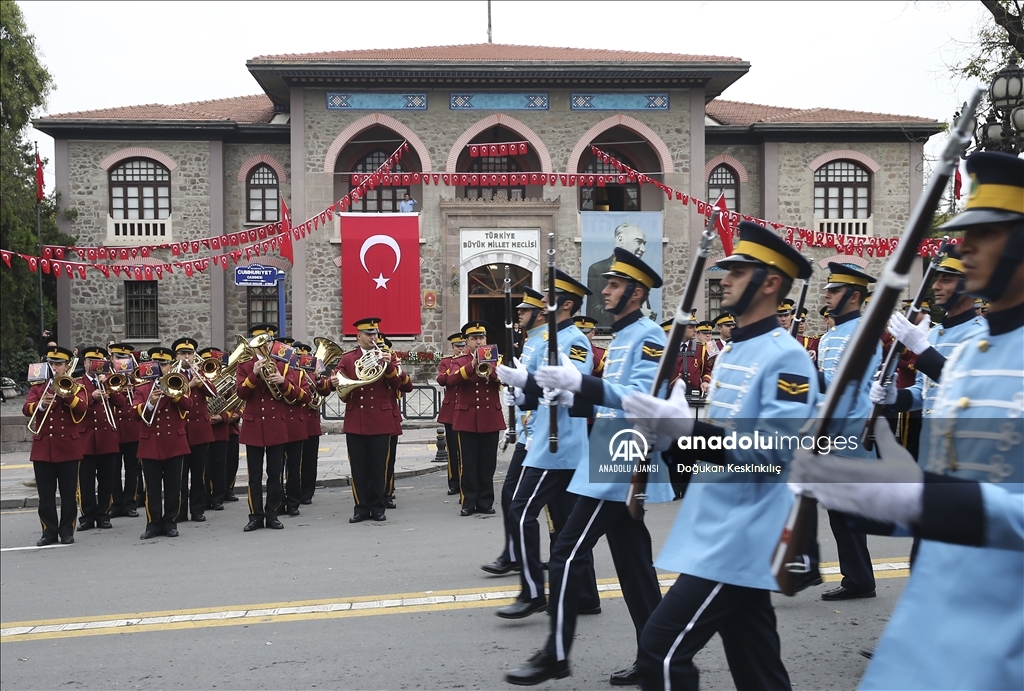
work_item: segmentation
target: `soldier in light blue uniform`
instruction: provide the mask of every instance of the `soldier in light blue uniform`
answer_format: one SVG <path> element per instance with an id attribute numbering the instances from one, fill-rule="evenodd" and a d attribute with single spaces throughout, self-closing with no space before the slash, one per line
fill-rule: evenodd
<path id="1" fill-rule="evenodd" d="M 990 301 L 988 333 L 973 336 L 956 348 L 945 364 L 933 407 L 929 454 L 921 467 L 902 450 L 882 425 L 877 431 L 881 462 L 866 464 L 833 457 L 797 458 L 791 479 L 811 491 L 826 506 L 911 529 L 923 540 L 914 569 L 860 685 L 865 689 L 1024 689 L 1024 427 L 1024 160 L 1003 153 L 981 152 L 969 157 L 966 164 L 971 186 L 965 210 L 942 228 L 966 231 L 959 249 L 962 256 L 966 291 Z"/>
<path id="2" fill-rule="evenodd" d="M 527 367 L 498 366 L 498 375 L 502 382 L 523 391 L 526 398 L 523 408 L 535 407 L 532 435 L 527 445 L 524 469 L 511 504 L 514 551 L 520 559 L 521 592 L 514 604 L 498 609 L 497 616 L 516 620 L 545 609 L 547 605 L 540 554 L 540 532 L 537 518 L 546 504 L 555 530 L 554 540 L 565 523 L 576 497 L 566 492 L 581 453 L 587 455 L 588 441 L 585 418 L 570 417 L 568 410 L 544 399 L 542 389 L 536 382 L 534 375 L 547 354 L 547 341 Z M 562 361 L 570 364 L 580 372 L 590 374 L 593 364 L 589 340 L 573 323 L 572 317 L 582 305 L 583 296 L 591 292 L 579 281 L 556 269 L 555 274 L 557 333 L 557 344 Z M 581 607 L 591 611 L 599 611 L 600 605 L 590 550 L 579 558 L 586 566 L 587 576 L 582 583 Z M 558 450 L 552 454 L 549 449 L 551 405 L 557 406 Z M 545 328 L 542 335 L 550 336 Z"/>
<path id="3" fill-rule="evenodd" d="M 502 392 L 502 405 L 507 406 L 517 405 L 516 426 L 516 443 L 501 490 L 501 505 L 505 531 L 504 549 L 495 561 L 481 566 L 482 571 L 495 575 L 504 575 L 521 568 L 513 542 L 514 526 L 511 520 L 511 502 L 520 481 L 528 442 L 532 435 L 537 397 L 532 397 L 531 405 L 526 406 L 526 398 L 521 389 L 506 386 Z M 518 365 L 528 369 L 536 358 L 543 357 L 544 333 L 547 325 L 537 322 L 539 313 L 544 306 L 542 293 L 526 286 L 522 302 L 516 308 L 520 329 L 526 335 Z"/>
<path id="4" fill-rule="evenodd" d="M 737 689 L 790 688 L 789 676 L 781 661 L 780 644 L 769 593 L 778 588 L 770 568 L 771 555 L 793 501 L 784 481 L 793 446 L 779 437 L 797 434 L 806 420 L 813 417 L 817 396 L 816 372 L 801 346 L 779 326 L 775 311 L 796 280 L 808 278 L 813 270 L 807 260 L 770 230 L 744 220 L 739 227 L 740 239 L 733 254 L 717 263 L 729 273 L 722 279 L 723 306 L 736 315 L 738 325 L 716 362 L 708 395 L 707 419 L 693 421 L 684 388 L 676 384 L 668 401 L 633 393 L 622 402 L 629 417 L 654 440 L 668 462 L 696 468 L 676 520 L 656 565 L 681 574 L 650 618 L 641 636 L 638 664 L 643 689 L 698 688 L 699 674 L 692 660 L 715 633 L 720 634 Z"/>
<path id="5" fill-rule="evenodd" d="M 854 267 L 833 262 L 828 264 L 830 275 L 825 288 L 825 303 L 835 323 L 820 339 L 817 359 L 819 371 L 819 403 L 835 375 L 848 342 L 860 323 L 862 304 L 868 292 L 868 286 L 877 279 Z M 842 580 L 838 587 L 824 592 L 820 597 L 824 600 L 840 600 L 875 597 L 875 581 L 865 533 L 851 526 L 848 518 L 839 513 L 829 512 L 830 523 L 836 542 Z M 870 396 L 871 376 L 867 376 L 856 385 L 851 384 L 840 401 L 834 419 L 845 421 L 836 429 L 830 429 L 831 433 L 859 439 L 872 408 Z M 881 361 L 881 344 L 879 340 L 866 371 L 872 375 L 877 371 Z M 874 458 L 875 454 L 858 443 L 858 450 L 849 452 L 851 457 Z"/>
<path id="6" fill-rule="evenodd" d="M 590 454 L 580 455 L 568 490 L 579 496 L 566 523 L 551 550 L 549 580 L 552 602 L 550 609 L 550 632 L 545 646 L 520 667 L 507 673 L 506 679 L 513 684 L 530 685 L 569 675 L 568 656 L 573 640 L 579 606 L 580 586 L 587 572 L 578 555 L 589 553 L 605 534 L 630 615 L 634 623 L 637 640 L 649 616 L 661 600 L 660 586 L 653 564 L 651 537 L 644 522 L 631 519 L 625 505 L 632 473 L 632 464 L 623 460 L 615 462 L 610 451 L 616 434 L 631 427 L 621 408 L 621 398 L 631 393 L 650 391 L 666 341 L 664 331 L 653 321 L 643 317 L 641 309 L 651 290 L 662 287 L 660 275 L 630 251 L 616 247 L 612 264 L 603 277 L 608 281 L 602 293 L 605 312 L 614 315 L 613 334 L 602 378 L 579 372 L 574 366 L 540 367 L 535 380 L 547 390 L 566 391 L 565 402 L 571 397 L 573 414 L 596 418 L 590 434 Z M 673 494 L 666 468 L 658 453 L 646 460 L 658 469 L 650 475 L 647 501 L 671 502 Z M 631 685 L 637 682 L 635 663 L 610 675 L 612 685 Z M 631 439 L 631 433 L 619 438 Z"/>

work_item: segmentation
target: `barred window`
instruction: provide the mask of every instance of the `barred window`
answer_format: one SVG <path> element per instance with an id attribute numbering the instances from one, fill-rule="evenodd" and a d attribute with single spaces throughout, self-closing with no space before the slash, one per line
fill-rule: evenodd
<path id="1" fill-rule="evenodd" d="M 707 309 L 708 319 L 713 320 L 717 318 L 723 311 L 722 304 L 723 296 L 723 292 L 720 278 L 709 278 L 707 289 Z"/>
<path id="2" fill-rule="evenodd" d="M 158 319 L 158 286 L 157 281 L 125 281 L 125 326 L 126 340 L 153 340 L 159 338 Z"/>
<path id="3" fill-rule="evenodd" d="M 580 185 L 580 211 L 640 211 L 640 188 L 638 183 L 607 183 L 604 187 Z M 595 175 L 618 175 L 622 174 L 614 165 L 604 162 L 595 156 L 584 167 L 580 174 Z M 627 165 L 636 169 L 635 164 L 618 151 L 610 150 L 610 154 Z"/>
<path id="4" fill-rule="evenodd" d="M 867 219 L 871 216 L 870 195 L 870 173 L 856 163 L 846 160 L 838 160 L 829 163 L 814 172 L 814 211 L 816 219 Z"/>
<path id="5" fill-rule="evenodd" d="M 110 205 L 110 215 L 114 220 L 130 219 L 167 219 L 170 214 L 170 171 L 152 159 L 136 158 L 127 160 L 111 170 L 109 177 Z"/>
<path id="6" fill-rule="evenodd" d="M 279 220 L 279 187 L 278 178 L 274 170 L 266 164 L 260 164 L 252 170 L 247 180 L 247 221 L 260 223 L 275 222 Z"/>
<path id="7" fill-rule="evenodd" d="M 406 194 L 410 193 L 410 187 L 387 187 L 378 185 L 375 189 L 367 189 L 358 201 L 352 202 L 349 211 L 358 212 L 398 212 L 398 205 Z M 354 167 L 353 172 L 360 173 L 373 173 L 386 162 L 390 154 L 382 149 L 378 149 L 363 157 Z M 407 168 L 400 163 L 391 167 L 392 173 L 400 173 L 409 172 Z"/>
<path id="8" fill-rule="evenodd" d="M 268 323 L 277 325 L 279 320 L 278 303 L 278 288 L 274 286 L 262 286 L 247 288 L 248 318 L 248 325 L 250 329 L 255 325 Z"/>
<path id="9" fill-rule="evenodd" d="M 512 157 L 506 156 L 489 157 L 472 158 L 467 172 L 471 174 L 478 173 L 493 174 L 516 173 L 521 172 L 521 167 Z M 526 190 L 525 185 L 514 186 L 506 185 L 498 187 L 466 187 L 466 198 L 471 199 L 482 198 L 486 200 L 490 200 L 499 195 L 503 195 L 510 200 L 521 200 L 525 198 Z"/>
<path id="10" fill-rule="evenodd" d="M 715 203 L 723 193 L 728 210 L 735 212 L 739 212 L 739 195 L 738 176 L 732 168 L 726 165 L 720 165 L 712 170 L 708 184 L 708 202 Z"/>

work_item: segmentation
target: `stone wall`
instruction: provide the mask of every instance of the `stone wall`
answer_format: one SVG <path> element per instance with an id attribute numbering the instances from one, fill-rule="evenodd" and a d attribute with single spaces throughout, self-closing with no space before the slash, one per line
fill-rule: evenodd
<path id="1" fill-rule="evenodd" d="M 706 145 L 706 162 L 716 158 L 721 155 L 731 156 L 742 164 L 748 176 L 748 182 L 739 182 L 739 213 L 757 217 L 762 217 L 760 198 L 761 187 L 762 151 L 760 146 L 755 144 L 721 145 Z M 703 196 L 707 196 L 707 178 L 705 177 L 705 192 Z M 715 199 L 706 199 L 712 204 Z"/>

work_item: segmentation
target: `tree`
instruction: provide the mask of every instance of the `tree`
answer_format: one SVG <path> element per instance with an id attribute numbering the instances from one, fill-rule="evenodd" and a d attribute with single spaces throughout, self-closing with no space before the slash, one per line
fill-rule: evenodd
<path id="1" fill-rule="evenodd" d="M 950 72 L 957 77 L 969 79 L 984 84 L 990 83 L 995 73 L 1011 61 L 1020 62 L 1024 53 L 1024 17 L 1021 0 L 979 0 L 986 12 L 981 13 L 981 21 L 975 28 L 973 40 L 960 45 L 966 50 L 966 54 L 949 66 Z"/>
<path id="2" fill-rule="evenodd" d="M 27 30 L 22 13 L 14 0 L 0 0 L 0 248 L 37 256 L 36 219 L 35 156 L 26 134 L 33 112 L 45 105 L 47 96 L 53 88 L 51 75 L 39 61 L 34 38 Z M 6 362 L 26 345 L 26 337 L 38 338 L 39 310 L 38 277 L 29 271 L 25 262 L 14 258 L 11 270 L 0 266 L 0 293 L 3 303 L 0 313 L 0 352 Z M 70 244 L 72 239 L 60 233 L 56 225 L 56 196 L 51 194 L 43 200 L 40 208 L 42 239 L 45 244 Z M 56 282 L 53 276 L 44 275 L 44 321 L 52 327 L 56 314 Z M 24 377 L 24 372 L 5 372 L 5 376 Z"/>

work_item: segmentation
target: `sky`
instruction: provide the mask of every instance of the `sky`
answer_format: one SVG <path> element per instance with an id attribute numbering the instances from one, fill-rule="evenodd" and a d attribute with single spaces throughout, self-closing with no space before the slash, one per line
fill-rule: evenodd
<path id="1" fill-rule="evenodd" d="M 534 2 L 495 0 L 492 4 L 492 30 L 494 43 L 613 49 L 738 57 L 751 63 L 750 72 L 723 93 L 724 99 L 798 108 L 826 107 L 928 117 L 948 122 L 972 85 L 950 76 L 947 66 L 962 54 L 986 12 L 978 0 L 951 2 L 668 2 Z M 38 115 L 152 103 L 171 104 L 260 93 L 259 87 L 246 68 L 245 61 L 259 55 L 353 49 L 482 43 L 487 41 L 487 5 L 486 0 L 397 2 L 307 2 L 272 0 L 241 2 L 63 2 L 18 0 L 30 33 L 35 35 L 41 60 L 53 77 L 56 89 Z M 53 186 L 52 138 L 32 129 L 46 164 L 47 190 Z M 926 150 L 939 151 L 940 136 L 933 138 Z"/>

